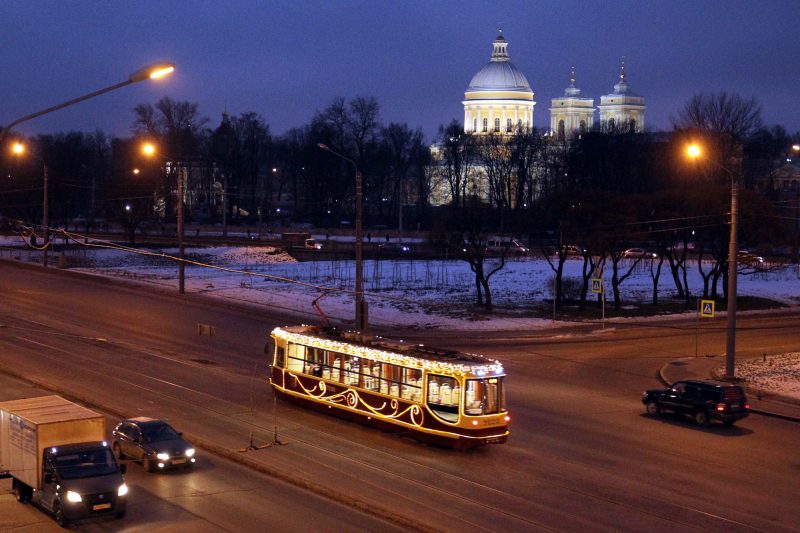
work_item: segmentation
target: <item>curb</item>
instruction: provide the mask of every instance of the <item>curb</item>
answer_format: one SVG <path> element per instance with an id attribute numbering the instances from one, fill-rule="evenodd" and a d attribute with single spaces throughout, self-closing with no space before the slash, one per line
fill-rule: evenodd
<path id="1" fill-rule="evenodd" d="M 800 417 L 778 413 L 761 409 L 751 408 L 748 410 L 752 413 L 770 417 L 777 418 L 800 423 Z M 778 401 L 784 401 L 782 397 L 771 394 L 767 394 L 759 389 L 750 388 L 743 384 L 748 394 L 751 395 L 766 397 L 768 396 L 774 398 Z M 667 386 L 671 386 L 673 384 L 665 378 L 664 370 L 673 363 L 670 362 L 663 365 L 658 372 L 658 377 L 661 382 Z M 715 379 L 719 379 L 719 377 L 712 371 L 709 377 Z M 792 401 L 788 401 L 787 403 L 796 404 Z M 679 359 L 676 361 L 680 361 L 684 359 Z"/>
<path id="2" fill-rule="evenodd" d="M 304 478 L 298 478 L 278 469 L 248 459 L 240 453 L 210 442 L 196 435 L 184 433 L 187 439 L 196 446 L 213 455 L 218 456 L 320 496 L 348 507 L 353 508 L 363 513 L 392 523 L 401 527 L 427 533 L 437 533 L 441 531 L 388 509 L 376 506 L 376 502 L 370 502 L 335 491 L 328 487 Z M 27 377 L 3 367 L 0 371 L 7 375 L 57 394 L 71 401 L 75 401 L 121 419 L 130 418 L 121 412 L 65 390 L 46 381 Z"/>

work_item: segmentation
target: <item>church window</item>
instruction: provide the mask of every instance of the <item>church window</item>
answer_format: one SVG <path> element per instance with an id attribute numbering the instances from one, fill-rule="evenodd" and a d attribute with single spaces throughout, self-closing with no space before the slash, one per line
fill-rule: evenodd
<path id="1" fill-rule="evenodd" d="M 517 126 L 518 131 L 521 131 L 523 126 L 522 119 L 518 119 Z"/>
<path id="2" fill-rule="evenodd" d="M 612 118 L 610 120 L 609 118 L 607 128 L 609 132 L 613 132 L 615 130 L 616 124 L 615 120 L 616 119 Z"/>
<path id="3" fill-rule="evenodd" d="M 631 132 L 635 132 L 636 130 L 636 120 L 634 119 L 630 119 L 629 124 L 629 131 Z"/>
<path id="4" fill-rule="evenodd" d="M 510 117 L 508 120 L 507 118 L 507 132 L 510 133 L 513 131 L 513 121 Z"/>
<path id="5" fill-rule="evenodd" d="M 581 120 L 579 123 L 579 130 L 581 134 L 585 134 L 586 132 L 586 122 L 585 120 Z"/>
<path id="6" fill-rule="evenodd" d="M 473 132 L 477 132 L 478 128 L 477 122 L 477 118 L 474 118 L 473 121 Z"/>
<path id="7" fill-rule="evenodd" d="M 494 131 L 496 132 L 500 132 L 500 120 L 499 118 L 495 118 L 494 123 Z"/>
<path id="8" fill-rule="evenodd" d="M 488 119 L 484 117 L 482 126 L 482 130 L 485 134 L 488 130 Z"/>
<path id="9" fill-rule="evenodd" d="M 557 130 L 557 136 L 559 140 L 564 140 L 565 138 L 565 125 L 564 120 L 559 120 Z"/>

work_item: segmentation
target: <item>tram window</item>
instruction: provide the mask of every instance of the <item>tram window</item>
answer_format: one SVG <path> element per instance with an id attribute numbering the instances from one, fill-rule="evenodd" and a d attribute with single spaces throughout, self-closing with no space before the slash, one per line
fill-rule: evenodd
<path id="1" fill-rule="evenodd" d="M 389 395 L 399 397 L 401 391 L 400 386 L 403 379 L 403 367 L 387 363 L 382 364 L 382 370 L 383 378 L 380 383 L 380 392 Z"/>
<path id="2" fill-rule="evenodd" d="M 362 360 L 362 372 L 364 381 L 363 386 L 367 389 L 374 391 L 379 391 L 380 389 L 382 363 L 369 360 Z"/>
<path id="3" fill-rule="evenodd" d="M 467 380 L 465 396 L 465 413 L 471 415 L 494 414 L 500 412 L 504 407 L 502 384 L 502 378 L 490 378 L 484 379 Z"/>
<path id="4" fill-rule="evenodd" d="M 285 363 L 285 352 L 283 347 L 276 347 L 276 358 L 275 363 L 278 368 L 283 368 Z"/>
<path id="5" fill-rule="evenodd" d="M 358 386 L 359 385 L 360 371 L 360 364 L 361 360 L 359 357 L 350 355 L 343 355 L 343 384 Z"/>
<path id="6" fill-rule="evenodd" d="M 427 404 L 436 414 L 446 421 L 455 422 L 458 420 L 458 415 L 461 396 L 461 390 L 457 381 L 454 377 L 446 376 L 429 375 L 427 386 Z"/>
<path id="7" fill-rule="evenodd" d="M 322 369 L 322 378 L 334 381 L 340 381 L 341 358 L 342 354 L 325 350 L 324 355 Z"/>
<path id="8" fill-rule="evenodd" d="M 306 347 L 298 344 L 289 343 L 288 348 L 287 369 L 295 371 L 302 372 L 304 368 L 305 357 L 306 351 Z"/>
<path id="9" fill-rule="evenodd" d="M 317 348 L 307 348 L 306 354 L 306 358 L 304 362 L 304 372 L 318 377 L 322 377 L 322 373 L 324 360 L 324 350 Z"/>
<path id="10" fill-rule="evenodd" d="M 404 368 L 404 374 L 401 387 L 401 398 L 419 402 L 421 400 L 422 380 L 422 372 L 420 369 Z"/>

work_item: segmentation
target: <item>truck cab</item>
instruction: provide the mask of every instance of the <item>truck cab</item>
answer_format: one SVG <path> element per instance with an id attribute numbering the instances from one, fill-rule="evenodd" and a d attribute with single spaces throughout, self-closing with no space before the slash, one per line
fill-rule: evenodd
<path id="1" fill-rule="evenodd" d="M 126 467 L 118 465 L 110 448 L 106 442 L 92 442 L 46 448 L 43 455 L 40 489 L 24 495 L 30 498 L 32 502 L 52 513 L 55 520 L 59 525 L 65 525 L 72 521 L 98 516 L 111 515 L 121 519 L 126 513 L 128 487 L 122 478 Z"/>

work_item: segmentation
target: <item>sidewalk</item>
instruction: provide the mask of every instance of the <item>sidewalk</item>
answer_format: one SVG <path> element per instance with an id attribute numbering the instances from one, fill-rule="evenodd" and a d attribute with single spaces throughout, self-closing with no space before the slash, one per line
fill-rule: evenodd
<path id="1" fill-rule="evenodd" d="M 660 379 L 668 386 L 678 380 L 693 379 L 718 379 L 713 370 L 724 366 L 725 360 L 723 356 L 706 356 L 704 357 L 691 357 L 678 359 L 664 365 L 659 372 Z M 747 393 L 751 412 L 763 415 L 781 418 L 793 421 L 800 422 L 800 404 L 793 399 L 772 394 L 766 391 L 751 388 L 744 384 Z"/>

